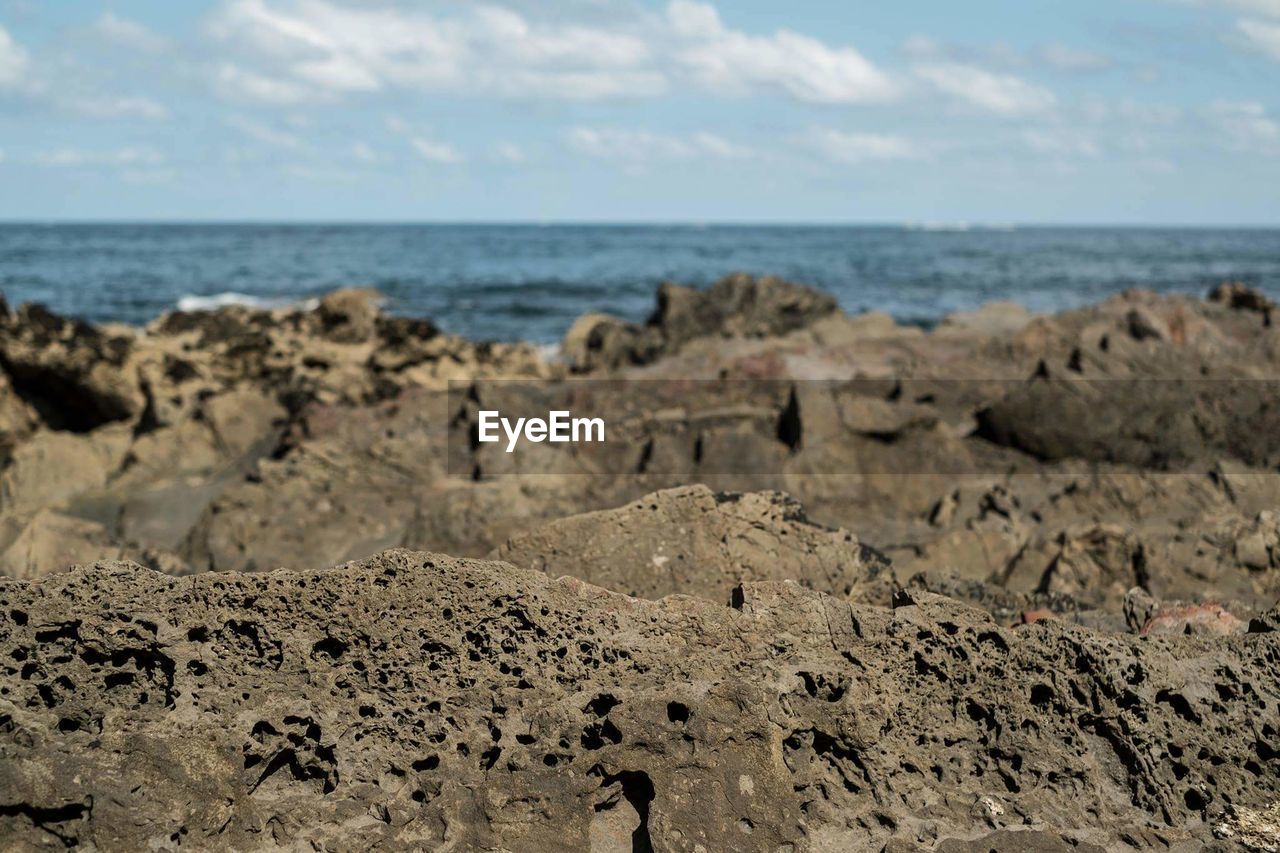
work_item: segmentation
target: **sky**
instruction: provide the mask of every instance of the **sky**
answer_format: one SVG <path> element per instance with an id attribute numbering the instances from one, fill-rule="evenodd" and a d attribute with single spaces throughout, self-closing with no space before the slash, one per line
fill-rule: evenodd
<path id="1" fill-rule="evenodd" d="M 211 220 L 593 222 L 851 222 L 1280 225 L 1280 0 L 788 0 L 491 0 L 363 0 L 0 0 L 0 220 Z"/>

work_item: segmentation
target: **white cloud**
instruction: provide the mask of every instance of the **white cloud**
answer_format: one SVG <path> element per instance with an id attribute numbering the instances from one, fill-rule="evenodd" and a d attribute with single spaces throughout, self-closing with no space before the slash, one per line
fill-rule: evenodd
<path id="1" fill-rule="evenodd" d="M 1280 23 L 1270 22 L 1254 19 L 1243 19 L 1237 22 L 1237 28 L 1253 48 L 1259 50 L 1276 61 L 1280 61 Z"/>
<path id="2" fill-rule="evenodd" d="M 231 116 L 226 118 L 227 124 L 250 138 L 273 147 L 287 149 L 298 149 L 303 147 L 303 142 L 298 136 L 242 116 Z"/>
<path id="3" fill-rule="evenodd" d="M 1101 147 L 1090 133 L 1070 128 L 1050 130 L 1027 130 L 1022 133 L 1022 139 L 1032 149 L 1040 153 L 1063 157 L 1095 158 L 1101 154 Z"/>
<path id="4" fill-rule="evenodd" d="M 136 50 L 153 53 L 164 51 L 169 43 L 165 38 L 134 21 L 116 15 L 110 12 L 105 12 L 99 17 L 94 26 L 95 30 L 104 37 L 118 44 Z"/>
<path id="5" fill-rule="evenodd" d="M 694 134 L 693 139 L 696 146 L 710 155 L 722 159 L 749 159 L 756 155 L 751 148 L 734 143 L 718 135 L 703 131 Z"/>
<path id="6" fill-rule="evenodd" d="M 638 161 L 687 158 L 694 154 L 694 147 L 686 140 L 673 136 L 643 131 L 576 127 L 569 132 L 568 143 L 573 150 L 584 155 L 602 159 Z"/>
<path id="7" fill-rule="evenodd" d="M 345 4 L 330 0 L 224 0 L 208 29 L 236 55 L 233 73 L 225 66 L 217 72 L 220 89 L 240 89 L 267 102 L 280 103 L 393 88 L 503 97 L 584 100 L 662 95 L 680 78 L 726 95 L 772 89 L 811 103 L 858 103 L 890 100 L 901 93 L 896 82 L 851 46 L 830 45 L 809 36 L 782 29 L 769 35 L 754 35 L 727 28 L 713 5 L 687 0 L 671 0 L 661 18 L 639 14 L 593 27 L 547 14 L 543 20 L 495 5 L 453 4 L 435 15 L 396 4 Z"/>
<path id="8" fill-rule="evenodd" d="M 627 95 L 653 95 L 666 90 L 666 78 L 657 69 L 638 67 L 650 58 L 650 46 L 638 36 L 591 27 L 559 23 L 535 24 L 513 10 L 485 6 L 473 7 L 448 18 L 390 7 L 345 6 L 328 0 L 227 0 L 209 28 L 215 37 L 270 67 L 264 74 L 281 86 L 292 84 L 302 91 L 283 96 L 275 86 L 267 92 L 276 103 L 313 89 L 332 96 L 390 88 L 492 94 L 499 96 L 586 99 Z"/>
<path id="9" fill-rule="evenodd" d="M 36 153 L 33 159 L 37 165 L 52 168 L 69 168 L 111 166 L 138 168 L 161 166 L 165 161 L 165 156 L 153 148 L 142 146 L 135 147 L 131 146 L 109 151 L 95 151 L 64 147 Z"/>
<path id="10" fill-rule="evenodd" d="M 891 100 L 899 94 L 899 88 L 888 74 L 879 69 L 852 47 L 831 47 L 816 39 L 786 30 L 780 30 L 770 36 L 756 36 L 725 28 L 713 6 L 688 0 L 672 0 L 667 9 L 668 21 L 675 36 L 686 42 L 677 51 L 677 60 L 703 85 L 714 90 L 732 94 L 747 93 L 758 87 L 775 88 L 801 101 L 820 103 L 861 103 Z"/>
<path id="11" fill-rule="evenodd" d="M 242 68 L 227 62 L 217 70 L 214 80 L 216 91 L 222 96 L 230 100 L 255 102 L 278 105 L 292 105 L 325 99 L 323 94 L 310 87 L 285 79 L 275 78 Z"/>
<path id="12" fill-rule="evenodd" d="M 1044 111 L 1055 105 L 1056 97 L 1045 88 L 1029 83 L 1014 75 L 993 73 L 977 67 L 955 63 L 933 63 L 914 66 L 914 73 L 921 79 L 943 92 L 982 110 L 1001 115 L 1019 115 Z"/>
<path id="13" fill-rule="evenodd" d="M 1062 45 L 1052 44 L 1039 49 L 1039 57 L 1044 63 L 1057 70 L 1069 72 L 1089 72 L 1105 70 L 1113 66 L 1111 58 L 1103 54 Z"/>
<path id="14" fill-rule="evenodd" d="M 464 157 L 451 145 L 422 137 L 413 137 L 411 141 L 411 145 L 419 156 L 430 162 L 448 165 L 463 163 Z"/>
<path id="15" fill-rule="evenodd" d="M 1268 115 L 1264 106 L 1257 102 L 1219 100 L 1212 105 L 1210 113 L 1215 125 L 1224 131 L 1228 146 L 1234 150 L 1267 155 L 1280 155 L 1280 123 Z"/>
<path id="16" fill-rule="evenodd" d="M 15 87 L 21 82 L 24 77 L 28 62 L 27 52 L 16 43 L 4 28 L 0 25 L 0 89 Z"/>
<path id="17" fill-rule="evenodd" d="M 801 139 L 802 144 L 818 153 L 829 161 L 842 164 L 855 165 L 870 161 L 880 161 L 921 158 L 925 153 L 914 143 L 902 137 L 894 135 L 859 132 L 846 132 L 825 128 L 817 128 Z"/>
<path id="18" fill-rule="evenodd" d="M 351 155 L 357 160 L 363 163 L 373 164 L 379 162 L 381 159 L 377 152 L 366 143 L 357 141 L 351 146 Z"/>
<path id="19" fill-rule="evenodd" d="M 498 144 L 495 149 L 495 156 L 500 160 L 509 163 L 516 164 L 523 163 L 528 159 L 526 154 L 520 146 L 510 142 L 504 142 Z"/>
<path id="20" fill-rule="evenodd" d="M 116 118 L 136 118 L 150 120 L 162 120 L 168 118 L 169 112 L 164 106 L 148 98 L 139 96 L 121 97 L 98 96 L 96 97 L 73 98 L 62 101 L 63 105 L 74 112 L 91 117 L 107 119 Z"/>
<path id="21" fill-rule="evenodd" d="M 594 158 L 638 163 L 661 160 L 679 160 L 703 157 L 718 159 L 741 159 L 752 156 L 751 150 L 709 132 L 698 132 L 688 136 L 656 133 L 642 130 L 604 129 L 576 127 L 568 133 L 568 144 L 576 152 Z"/>
<path id="22" fill-rule="evenodd" d="M 1229 8 L 1243 13 L 1269 17 L 1280 18 L 1280 0 L 1221 0 L 1222 4 Z"/>

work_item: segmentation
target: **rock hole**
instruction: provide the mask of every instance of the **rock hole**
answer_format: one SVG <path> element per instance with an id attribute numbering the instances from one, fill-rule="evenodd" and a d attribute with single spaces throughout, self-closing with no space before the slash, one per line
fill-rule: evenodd
<path id="1" fill-rule="evenodd" d="M 798 399 L 794 385 L 790 390 L 787 403 L 778 419 L 777 428 L 777 437 L 779 441 L 787 446 L 791 452 L 795 452 L 801 447 L 803 429 Z"/>

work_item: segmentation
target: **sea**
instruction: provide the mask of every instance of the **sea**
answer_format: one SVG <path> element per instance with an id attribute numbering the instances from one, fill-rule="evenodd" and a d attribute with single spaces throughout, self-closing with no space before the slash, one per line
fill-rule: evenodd
<path id="1" fill-rule="evenodd" d="M 732 271 L 775 275 L 830 291 L 848 312 L 882 311 L 905 323 L 929 327 L 947 314 L 997 300 L 1013 300 L 1041 313 L 1089 304 L 1127 288 L 1202 295 L 1217 282 L 1236 279 L 1280 299 L 1280 229 L 1185 229 L 1118 227 L 973 227 L 959 224 L 862 226 L 307 224 L 70 224 L 0 223 L 0 288 L 10 305 L 33 301 L 84 320 L 144 324 L 163 312 L 241 303 L 276 306 L 308 300 L 340 286 L 366 286 L 381 291 L 391 312 L 432 318 L 442 329 L 477 339 L 555 343 L 578 315 L 596 310 L 639 321 L 651 313 L 656 285 L 664 280 L 703 286 Z"/>

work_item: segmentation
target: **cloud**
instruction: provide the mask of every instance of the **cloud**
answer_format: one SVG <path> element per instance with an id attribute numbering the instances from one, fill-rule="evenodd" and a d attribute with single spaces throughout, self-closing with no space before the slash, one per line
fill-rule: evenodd
<path id="1" fill-rule="evenodd" d="M 371 164 L 378 163 L 381 159 L 377 152 L 366 143 L 357 141 L 351 145 L 351 156 L 362 163 Z"/>
<path id="2" fill-rule="evenodd" d="M 1217 0 L 1221 5 L 1238 12 L 1266 17 L 1280 18 L 1280 0 Z"/>
<path id="3" fill-rule="evenodd" d="M 109 151 L 96 151 L 65 147 L 45 151 L 37 152 L 33 159 L 37 165 L 49 168 L 74 168 L 112 166 L 138 168 L 161 166 L 165 161 L 165 156 L 153 148 L 142 146 L 135 147 L 131 146 Z"/>
<path id="4" fill-rule="evenodd" d="M 66 108 L 79 114 L 94 118 L 110 119 L 119 118 L 135 118 L 149 120 L 162 120 L 170 117 L 167 108 L 151 99 L 139 96 L 123 97 L 97 96 L 65 99 L 61 102 Z"/>
<path id="5" fill-rule="evenodd" d="M 780 30 L 770 36 L 756 36 L 725 28 L 714 6 L 689 0 L 672 0 L 667 9 L 667 18 L 674 35 L 686 43 L 676 51 L 676 59 L 701 84 L 715 91 L 731 94 L 744 94 L 758 88 L 772 88 L 805 102 L 854 104 L 892 100 L 900 94 L 899 87 L 887 73 L 879 69 L 852 47 L 831 47 L 816 39 L 786 30 Z"/>
<path id="6" fill-rule="evenodd" d="M 585 127 L 575 127 L 568 133 L 568 145 L 576 152 L 593 158 L 638 163 L 663 160 L 680 160 L 704 157 L 719 159 L 742 159 L 752 156 L 751 150 L 709 132 L 698 132 L 687 136 L 656 133 L 642 130 L 600 129 Z"/>
<path id="7" fill-rule="evenodd" d="M 1243 15 L 1235 20 L 1236 44 L 1252 51 L 1258 52 L 1276 61 L 1280 61 L 1280 0 L 1169 0 L 1169 2 L 1180 2 L 1203 7 L 1216 7 Z"/>
<path id="8" fill-rule="evenodd" d="M 111 41 L 134 50 L 152 53 L 157 53 L 167 49 L 168 43 L 165 38 L 134 21 L 120 17 L 110 12 L 101 14 L 93 27 L 99 34 Z"/>
<path id="9" fill-rule="evenodd" d="M 1263 53 L 1273 60 L 1280 61 L 1280 23 L 1270 22 L 1248 18 L 1237 21 L 1237 28 L 1251 46 Z"/>
<path id="10" fill-rule="evenodd" d="M 447 165 L 460 164 L 465 158 L 454 147 L 448 144 L 421 137 L 415 137 L 411 139 L 411 146 L 421 158 L 430 162 Z"/>
<path id="11" fill-rule="evenodd" d="M 903 41 L 902 54 L 924 65 L 938 64 L 971 66 L 1009 71 L 1034 67 L 1042 67 L 1053 71 L 1077 74 L 1094 73 L 1117 67 L 1117 60 L 1108 54 L 1057 43 L 1053 43 L 1030 49 L 1019 49 L 1004 43 L 973 46 L 945 42 L 923 34 L 915 34 Z"/>
<path id="12" fill-rule="evenodd" d="M 1111 58 L 1103 54 L 1057 44 L 1051 44 L 1041 48 L 1038 53 L 1040 60 L 1045 64 L 1059 71 L 1082 73 L 1101 71 L 1111 68 L 1114 64 Z"/>
<path id="13" fill-rule="evenodd" d="M 816 128 L 799 141 L 833 163 L 855 165 L 870 161 L 881 161 L 922 158 L 925 154 L 916 144 L 902 137 L 894 135 L 859 132 L 845 132 L 827 128 Z"/>
<path id="14" fill-rule="evenodd" d="M 755 156 L 755 152 L 751 148 L 734 143 L 718 135 L 703 131 L 694 134 L 693 141 L 697 147 L 708 154 L 721 159 L 749 159 Z"/>
<path id="15" fill-rule="evenodd" d="M 16 43 L 4 28 L 0 25 L 0 90 L 15 87 L 23 80 L 27 69 L 28 59 L 26 51 Z"/>
<path id="16" fill-rule="evenodd" d="M 515 164 L 524 163 L 528 159 L 526 154 L 521 147 L 513 143 L 508 142 L 498 143 L 495 149 L 495 154 L 496 158 L 504 162 Z"/>
<path id="17" fill-rule="evenodd" d="M 1056 105 L 1056 98 L 1049 90 L 1027 82 L 1013 75 L 993 73 L 977 67 L 955 63 L 931 63 L 916 65 L 913 70 L 916 76 L 940 91 L 984 111 L 1007 116 L 1021 115 L 1044 111 Z"/>
<path id="18" fill-rule="evenodd" d="M 247 118 L 242 116 L 230 116 L 225 119 L 227 125 L 239 131 L 250 138 L 276 148 L 289 149 L 299 149 L 303 147 L 303 141 L 296 135 Z"/>
<path id="19" fill-rule="evenodd" d="M 490 94 L 498 96 L 579 99 L 658 94 L 666 90 L 666 77 L 654 68 L 639 68 L 650 59 L 650 47 L 641 37 L 575 24 L 548 23 L 536 24 L 513 10 L 491 7 L 473 7 L 447 18 L 390 7 L 345 6 L 328 0 L 300 0 L 276 2 L 265 0 L 228 0 L 209 26 L 214 37 L 269 68 L 258 75 L 276 85 L 249 87 L 273 102 L 399 88 L 408 90 Z"/>
<path id="20" fill-rule="evenodd" d="M 227 62 L 218 69 L 215 76 L 215 88 L 219 95 L 229 100 L 279 105 L 293 105 L 326 100 L 325 95 L 320 91 L 293 81 L 267 76 Z"/>
<path id="21" fill-rule="evenodd" d="M 1280 155 L 1280 123 L 1270 117 L 1262 104 L 1250 101 L 1236 101 L 1218 100 L 1211 106 L 1210 117 L 1224 133 L 1227 146 L 1233 150 L 1271 156 Z"/>
<path id="22" fill-rule="evenodd" d="M 549 15 L 541 21 L 506 7 L 458 4 L 437 15 L 389 4 L 354 5 L 328 0 L 225 0 L 209 24 L 209 32 L 234 53 L 233 74 L 224 66 L 217 72 L 218 86 L 272 103 L 392 89 L 517 98 L 577 100 L 659 96 L 669 91 L 675 80 L 686 80 L 718 94 L 736 95 L 771 89 L 806 102 L 849 104 L 891 100 L 902 93 L 895 80 L 850 46 L 832 46 L 812 37 L 782 29 L 769 35 L 752 35 L 726 27 L 713 5 L 687 0 L 671 0 L 662 16 L 618 17 L 607 25 L 589 26 Z"/>
<path id="23" fill-rule="evenodd" d="M 1096 158 L 1101 154 L 1100 146 L 1091 134 L 1074 129 L 1067 128 L 1050 130 L 1027 130 L 1021 134 L 1023 141 L 1033 150 L 1040 153 L 1063 157 Z"/>

